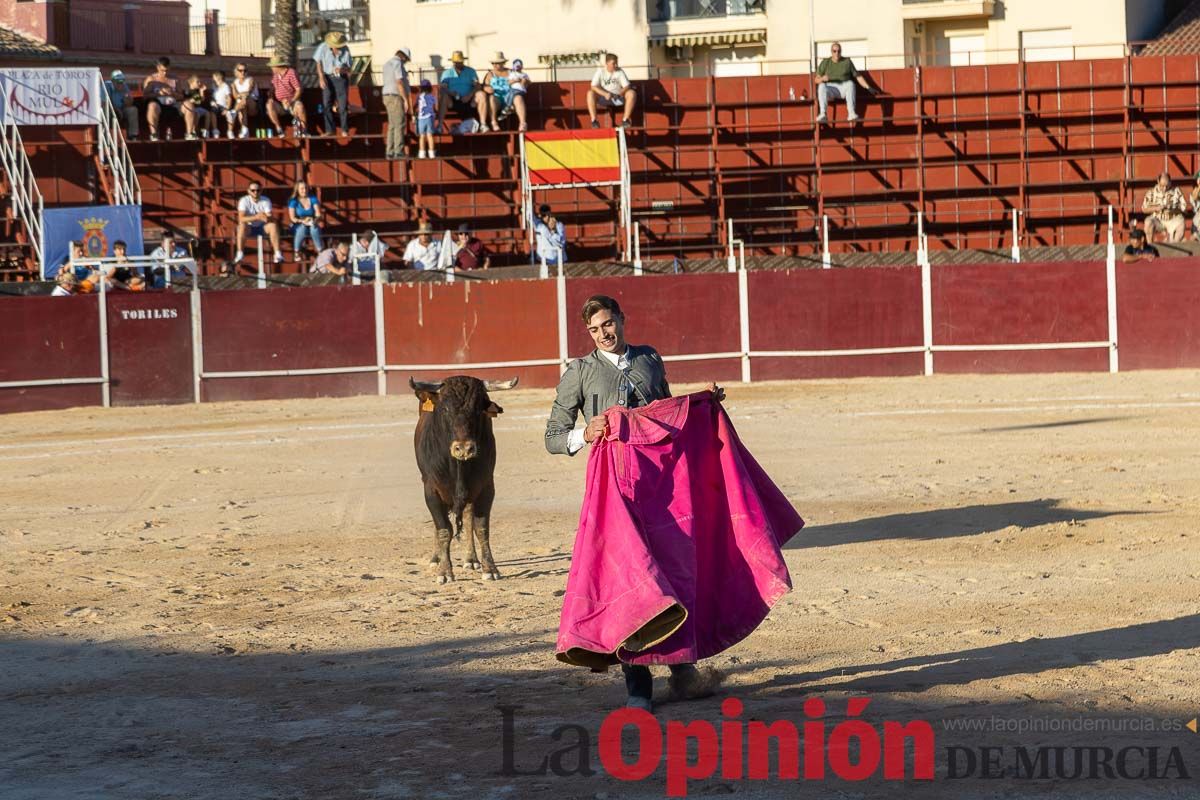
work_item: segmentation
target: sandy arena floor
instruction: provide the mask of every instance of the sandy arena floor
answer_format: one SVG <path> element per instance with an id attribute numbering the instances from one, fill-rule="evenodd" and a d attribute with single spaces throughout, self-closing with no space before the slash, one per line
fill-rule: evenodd
<path id="1" fill-rule="evenodd" d="M 624 699 L 619 674 L 596 675 L 556 663 L 553 647 L 586 461 L 548 456 L 541 442 L 549 391 L 514 391 L 500 399 L 498 490 L 491 542 L 504 580 L 487 584 L 459 568 L 459 582 L 438 588 L 426 568 L 433 540 L 411 448 L 415 398 L 374 398 L 42 413 L 0 418 L 0 798 L 584 798 L 664 796 L 662 772 L 639 784 L 623 784 L 601 773 L 594 742 L 603 716 Z M 803 721 L 802 702 L 815 694 L 827 700 L 831 727 L 844 718 L 848 696 L 870 697 L 869 721 L 929 719 L 936 730 L 939 779 L 929 783 L 693 781 L 694 795 L 853 797 L 911 793 L 920 797 L 1197 797 L 1200 736 L 1181 726 L 1200 712 L 1200 530 L 1200 373 L 1160 373 L 831 381 L 730 386 L 726 405 L 745 442 L 810 523 L 786 550 L 795 587 L 754 636 L 713 661 L 730 672 L 725 692 L 745 701 L 747 719 Z M 1191 780 L 947 780 L 946 746 L 1160 746 L 1159 769 L 1176 746 Z M 528 771 L 560 744 L 549 737 L 558 725 L 575 722 L 591 732 L 593 778 L 502 774 L 500 705 L 515 705 L 516 769 Z M 661 718 L 720 720 L 718 698 L 662 707 Z M 1017 724 L 1042 725 L 1040 732 L 1011 732 Z"/>

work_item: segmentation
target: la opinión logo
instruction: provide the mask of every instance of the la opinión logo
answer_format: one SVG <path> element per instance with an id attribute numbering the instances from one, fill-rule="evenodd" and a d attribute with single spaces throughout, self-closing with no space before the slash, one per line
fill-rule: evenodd
<path id="1" fill-rule="evenodd" d="M 802 707 L 806 718 L 800 726 L 789 720 L 742 720 L 743 702 L 727 697 L 721 704 L 722 719 L 716 724 L 703 720 L 662 722 L 644 709 L 620 708 L 607 715 L 600 727 L 597 750 L 601 768 L 614 779 L 640 782 L 665 765 L 667 796 L 687 797 L 690 782 L 718 776 L 724 780 L 824 780 L 831 776 L 848 781 L 863 781 L 882 773 L 885 780 L 934 780 L 935 737 L 933 727 L 928 721 L 884 722 L 878 727 L 861 718 L 871 701 L 867 698 L 850 698 L 847 704 L 847 719 L 831 726 L 825 721 L 826 703 L 818 698 L 809 698 Z M 593 776 L 591 732 L 580 724 L 567 724 L 556 727 L 549 737 L 558 744 L 534 768 L 518 769 L 515 754 L 516 706 L 501 705 L 503 758 L 501 773 L 507 776 Z M 627 730 L 634 734 L 636 745 L 633 760 L 627 760 L 621 745 Z M 908 775 L 906 752 L 911 749 L 911 771 Z"/>

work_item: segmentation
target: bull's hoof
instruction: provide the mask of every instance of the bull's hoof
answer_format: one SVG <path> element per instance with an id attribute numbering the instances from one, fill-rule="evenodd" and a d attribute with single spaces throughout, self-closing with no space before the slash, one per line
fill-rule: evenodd
<path id="1" fill-rule="evenodd" d="M 454 576 L 440 575 L 437 578 L 437 585 L 443 585 L 449 582 L 454 582 Z"/>
<path id="2" fill-rule="evenodd" d="M 483 572 L 482 577 L 485 580 L 491 581 L 500 579 L 500 573 L 493 568 L 492 570 Z"/>
<path id="3" fill-rule="evenodd" d="M 478 570 L 482 569 L 482 564 L 477 561 L 468 561 L 464 563 L 464 568 L 467 568 L 471 570 Z"/>

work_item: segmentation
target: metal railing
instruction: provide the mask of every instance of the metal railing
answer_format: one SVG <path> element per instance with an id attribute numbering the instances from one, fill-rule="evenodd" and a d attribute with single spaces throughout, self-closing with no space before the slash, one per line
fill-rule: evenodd
<path id="1" fill-rule="evenodd" d="M 190 50 L 193 55 L 214 55 L 216 50 L 222 55 L 237 57 L 265 57 L 272 54 L 273 42 L 273 27 L 270 20 L 247 18 L 221 19 L 217 25 L 194 24 L 190 26 Z M 214 28 L 215 43 L 209 41 L 209 27 Z"/>
<path id="2" fill-rule="evenodd" d="M 101 110 L 101 118 L 97 128 L 101 163 L 108 168 L 112 179 L 112 198 L 115 205 L 140 205 L 142 201 L 142 192 L 133 161 L 127 146 L 123 127 L 124 121 L 117 114 L 107 93 L 102 91 Z"/>
<path id="3" fill-rule="evenodd" d="M 37 264 L 42 268 L 43 248 L 42 214 L 44 207 L 43 195 L 38 187 L 17 125 L 11 121 L 5 123 L 0 131 L 0 163 L 9 183 L 14 218 L 25 224 Z"/>

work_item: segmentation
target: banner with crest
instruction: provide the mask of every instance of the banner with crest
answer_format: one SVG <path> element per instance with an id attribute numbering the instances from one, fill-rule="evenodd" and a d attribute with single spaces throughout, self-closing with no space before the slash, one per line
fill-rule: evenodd
<path id="1" fill-rule="evenodd" d="M 45 209 L 43 213 L 44 257 L 43 273 L 45 278 L 53 280 L 61 266 L 68 260 L 71 241 L 82 241 L 85 256 L 91 258 L 112 257 L 114 241 L 125 241 L 129 256 L 140 256 L 144 254 L 141 207 L 137 205 L 91 206 Z"/>

